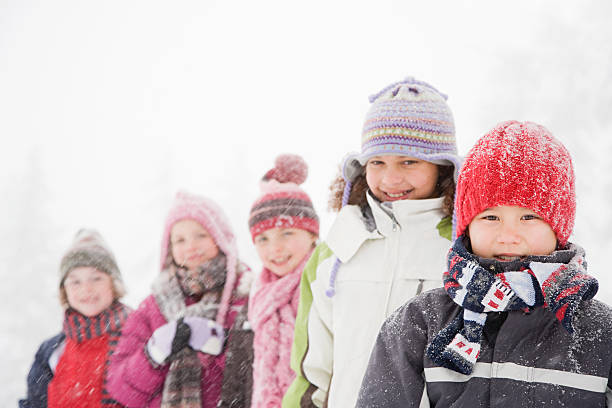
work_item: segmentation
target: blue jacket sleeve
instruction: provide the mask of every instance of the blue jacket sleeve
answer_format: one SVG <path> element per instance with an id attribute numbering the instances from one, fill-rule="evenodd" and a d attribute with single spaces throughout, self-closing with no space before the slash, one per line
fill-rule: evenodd
<path id="1" fill-rule="evenodd" d="M 36 354 L 34 362 L 29 372 L 27 379 L 27 398 L 19 400 L 19 408 L 47 408 L 47 387 L 54 375 L 49 365 L 49 359 L 52 354 L 65 339 L 65 335 L 61 333 L 42 343 Z"/>

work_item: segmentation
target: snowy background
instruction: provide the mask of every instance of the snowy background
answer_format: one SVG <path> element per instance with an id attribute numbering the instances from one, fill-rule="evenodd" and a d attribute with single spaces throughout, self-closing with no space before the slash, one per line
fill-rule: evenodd
<path id="1" fill-rule="evenodd" d="M 300 153 L 311 166 L 305 187 L 321 216 L 323 237 L 334 216 L 327 209 L 328 187 L 344 154 L 359 148 L 360 133 L 369 95 L 409 74 L 429 82 L 447 94 L 454 114 L 460 151 L 464 155 L 476 139 L 502 119 L 534 120 L 548 127 L 572 152 L 578 179 L 578 215 L 573 240 L 586 248 L 591 272 L 601 280 L 600 299 L 612 303 L 612 277 L 605 257 L 612 252 L 612 161 L 612 31 L 610 2 L 491 1 L 332 1 L 234 0 L 166 1 L 0 0 L 0 181 L 1 241 L 0 258 L 0 406 L 12 407 L 25 391 L 25 378 L 39 342 L 60 330 L 62 313 L 57 299 L 58 263 L 77 229 L 84 225 L 99 229 L 114 251 L 130 292 L 125 301 L 134 307 L 144 298 L 157 271 L 162 222 L 176 190 L 182 188 L 214 198 L 230 215 L 243 258 L 256 270 L 260 267 L 246 227 L 249 207 L 259 193 L 258 181 L 279 153 Z"/>

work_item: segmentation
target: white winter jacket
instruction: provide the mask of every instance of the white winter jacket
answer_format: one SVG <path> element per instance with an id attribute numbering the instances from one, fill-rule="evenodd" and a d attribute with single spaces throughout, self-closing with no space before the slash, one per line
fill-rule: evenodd
<path id="1" fill-rule="evenodd" d="M 329 407 L 351 407 L 355 405 L 360 387 L 376 337 L 383 322 L 392 312 L 420 292 L 441 286 L 446 254 L 451 245 L 449 239 L 442 236 L 440 227 L 443 223 L 442 198 L 422 200 L 405 200 L 382 204 L 367 194 L 375 223 L 375 229 L 369 231 L 360 208 L 356 206 L 346 206 L 341 210 L 324 243 L 320 244 L 305 268 L 302 279 L 300 304 L 292 353 L 292 366 L 298 376 L 283 399 L 283 407 L 310 406 L 323 406 L 326 400 Z M 342 263 L 337 274 L 335 295 L 331 298 L 325 295 L 330 283 L 330 273 L 337 256 Z"/>

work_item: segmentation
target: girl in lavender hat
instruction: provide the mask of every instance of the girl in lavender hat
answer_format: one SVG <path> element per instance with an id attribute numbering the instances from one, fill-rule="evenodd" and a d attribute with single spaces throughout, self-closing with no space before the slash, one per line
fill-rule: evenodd
<path id="1" fill-rule="evenodd" d="M 250 287 L 250 273 L 248 267 L 239 261 L 235 239 L 228 221 L 220 208 L 210 199 L 179 191 L 166 219 L 161 248 L 161 273 L 152 285 L 152 293 L 129 318 L 111 363 L 109 381 L 109 389 L 114 398 L 129 407 L 190 407 L 249 406 L 250 386 L 252 334 L 246 323 L 246 304 Z"/>
<path id="2" fill-rule="evenodd" d="M 331 208 L 340 211 L 326 239 L 317 247 L 303 273 L 300 303 L 296 324 L 291 364 L 297 376 L 283 399 L 283 407 L 308 406 L 354 407 L 372 347 L 381 324 L 398 307 L 422 291 L 441 286 L 442 282 L 438 272 L 443 266 L 443 258 L 450 245 L 455 177 L 461 162 L 457 154 L 453 117 L 443 94 L 425 82 L 409 78 L 384 89 L 369 99 L 372 103 L 363 128 L 361 153 L 350 155 L 344 160 L 341 177 L 332 186 Z"/>

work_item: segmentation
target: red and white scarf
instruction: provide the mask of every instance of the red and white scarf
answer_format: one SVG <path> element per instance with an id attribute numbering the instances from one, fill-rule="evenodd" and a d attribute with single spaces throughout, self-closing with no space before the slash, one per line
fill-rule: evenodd
<path id="1" fill-rule="evenodd" d="M 310 251 L 292 272 L 280 278 L 275 275 L 268 269 L 264 268 L 259 276 L 249 307 L 249 320 L 254 331 L 254 343 L 253 390 L 251 407 L 255 408 L 268 407 L 280 407 L 283 395 L 295 377 L 295 373 L 290 369 L 290 358 L 295 322 L 299 300 L 299 286 L 302 273 L 305 264 L 310 257 Z"/>

